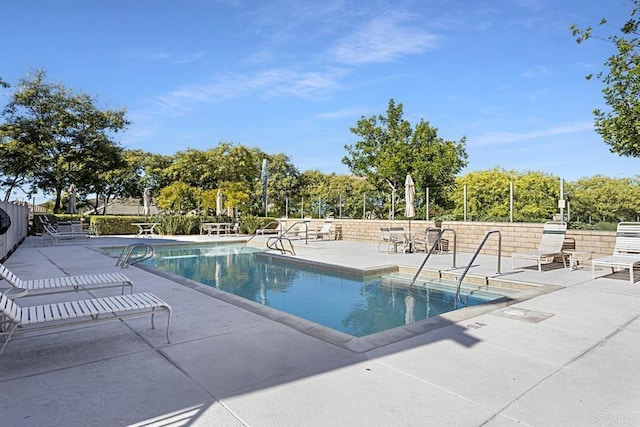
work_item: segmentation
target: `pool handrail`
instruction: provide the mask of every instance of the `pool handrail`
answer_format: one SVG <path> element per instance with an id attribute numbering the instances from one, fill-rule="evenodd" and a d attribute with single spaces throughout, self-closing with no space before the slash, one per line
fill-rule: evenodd
<path id="1" fill-rule="evenodd" d="M 418 277 L 432 253 L 439 247 L 440 243 L 442 237 L 445 232 L 449 231 L 453 233 L 453 254 L 452 269 L 456 268 L 457 242 L 457 237 L 455 229 L 451 228 L 441 229 L 434 228 L 436 229 L 429 228 L 428 230 L 439 230 L 439 233 L 432 246 L 427 253 L 423 261 L 417 270 L 411 282 L 410 287 L 414 285 Z"/>
<path id="2" fill-rule="evenodd" d="M 296 255 L 295 250 L 291 241 L 288 237 L 280 236 L 276 237 L 272 236 L 267 240 L 266 244 L 269 249 L 278 250 L 281 254 L 285 254 L 288 252 L 295 256 Z M 289 243 L 290 249 L 286 249 L 284 246 L 284 241 L 286 241 Z"/>
<path id="3" fill-rule="evenodd" d="M 147 244 L 143 243 L 135 243 L 126 246 L 121 253 L 115 265 L 121 267 L 121 269 L 126 269 L 130 264 L 134 264 L 151 258 L 155 256 L 155 253 L 153 247 Z M 144 253 L 138 256 L 132 257 L 133 253 L 136 248 L 144 248 Z"/>
<path id="4" fill-rule="evenodd" d="M 498 245 L 497 274 L 501 274 L 501 230 L 496 229 L 486 232 L 484 237 L 482 241 L 474 253 L 461 275 L 457 277 L 456 282 L 456 290 L 455 301 L 460 303 L 466 305 L 466 303 L 462 301 L 460 294 L 461 290 L 461 284 L 464 278 L 486 242 L 491 234 L 498 233 Z"/>
<path id="5" fill-rule="evenodd" d="M 283 231 L 276 237 L 270 237 L 267 241 L 267 247 L 271 249 L 280 251 L 282 254 L 291 253 L 292 255 L 296 255 L 293 243 L 289 237 L 288 238 L 286 233 L 293 232 L 294 227 L 299 226 L 301 223 L 304 227 L 304 234 L 305 244 L 308 244 L 308 222 L 304 220 L 300 221 L 297 221 L 290 225 L 287 229 Z M 286 249 L 284 243 L 286 240 L 289 244 L 290 249 Z M 299 238 L 301 231 L 296 231 Z"/>

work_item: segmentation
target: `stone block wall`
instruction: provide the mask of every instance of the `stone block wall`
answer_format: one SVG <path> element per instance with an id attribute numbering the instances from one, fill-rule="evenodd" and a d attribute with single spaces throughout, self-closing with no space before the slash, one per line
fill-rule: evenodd
<path id="1" fill-rule="evenodd" d="M 486 232 L 493 230 L 500 230 L 503 256 L 508 256 L 512 253 L 535 249 L 540 241 L 544 224 L 540 223 L 505 223 L 483 222 L 450 222 L 444 221 L 442 228 L 455 230 L 458 252 L 473 253 L 481 242 Z M 374 243 L 378 242 L 381 234 L 380 227 L 398 226 L 416 233 L 424 233 L 427 227 L 434 227 L 434 221 L 416 220 L 398 220 L 394 221 L 384 220 L 359 220 L 335 219 L 334 224 L 342 226 L 342 239 L 347 240 Z M 594 257 L 611 255 L 615 244 L 615 232 L 578 230 L 567 229 L 567 239 L 574 240 L 576 250 L 593 251 Z M 495 233 L 487 241 L 481 253 L 493 255 L 497 255 L 498 249 L 498 237 Z M 447 231 L 442 237 L 449 240 L 450 248 L 453 243 L 454 235 L 453 231 Z M 311 220 L 311 227 L 320 227 L 325 220 Z"/>

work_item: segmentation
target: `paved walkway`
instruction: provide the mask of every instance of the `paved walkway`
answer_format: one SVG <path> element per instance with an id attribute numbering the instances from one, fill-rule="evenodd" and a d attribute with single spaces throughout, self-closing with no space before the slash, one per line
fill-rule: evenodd
<path id="1" fill-rule="evenodd" d="M 572 271 L 553 267 L 540 273 L 526 267 L 511 271 L 511 259 L 503 259 L 502 275 L 510 280 L 557 286 L 555 292 L 544 292 L 507 308 L 499 307 L 402 340 L 363 351 L 322 339 L 319 335 L 248 310 L 134 266 L 124 271 L 134 282 L 136 292 L 151 291 L 172 305 L 174 312 L 171 345 L 165 342 L 162 321 L 152 330 L 147 319 L 109 322 L 16 337 L 0 357 L 0 424 L 15 426 L 166 426 L 170 425 L 253 426 L 399 426 L 450 425 L 475 426 L 640 426 L 640 282 L 630 286 L 626 275 L 593 279 L 587 269 Z M 96 251 L 97 246 L 121 245 L 134 239 L 100 237 L 85 243 L 43 246 L 24 243 L 4 264 L 24 279 L 118 271 L 113 260 Z M 373 268 L 385 265 L 418 266 L 424 255 L 378 253 L 375 245 L 338 241 L 297 245 L 298 258 L 358 268 Z M 496 274 L 497 257 L 478 257 L 474 274 L 492 276 Z M 451 254 L 433 256 L 426 267 L 451 272 Z M 19 304 L 31 305 L 39 302 L 91 296 L 79 294 L 18 299 Z M 465 265 L 470 255 L 460 253 L 457 265 Z"/>

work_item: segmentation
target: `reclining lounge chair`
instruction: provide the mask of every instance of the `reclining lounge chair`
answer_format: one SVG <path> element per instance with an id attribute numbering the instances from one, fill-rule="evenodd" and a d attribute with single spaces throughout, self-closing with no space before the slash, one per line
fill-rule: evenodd
<path id="1" fill-rule="evenodd" d="M 58 242 L 58 240 L 73 240 L 82 238 L 85 239 L 90 239 L 90 232 L 83 230 L 76 230 L 72 229 L 71 231 L 59 231 L 55 229 L 49 224 L 43 223 L 43 244 L 47 239 L 53 244 Z"/>
<path id="2" fill-rule="evenodd" d="M 275 234 L 280 235 L 284 231 L 284 227 L 286 223 L 286 220 L 281 220 L 277 221 L 273 221 L 267 224 L 262 228 L 256 230 L 256 234 L 260 235 L 271 234 Z"/>
<path id="3" fill-rule="evenodd" d="M 617 227 L 616 239 L 614 248 L 613 255 L 591 260 L 592 278 L 596 278 L 595 268 L 598 266 L 611 268 L 613 274 L 616 268 L 629 269 L 630 283 L 634 285 L 634 267 L 640 264 L 640 223 L 636 223 L 620 222 Z"/>
<path id="4" fill-rule="evenodd" d="M 515 269 L 515 259 L 521 259 L 536 260 L 538 267 L 540 273 L 542 270 L 541 266 L 543 261 L 546 263 L 556 257 L 561 257 L 566 268 L 566 260 L 564 255 L 562 249 L 566 234 L 567 223 L 562 222 L 546 222 L 543 229 L 543 234 L 537 249 L 532 251 L 512 253 L 512 268 Z"/>
<path id="5" fill-rule="evenodd" d="M 1 354 L 15 332 L 29 332 L 58 327 L 62 327 L 105 320 L 115 320 L 130 317 L 139 317 L 145 315 L 151 315 L 151 326 L 155 329 L 154 320 L 155 314 L 162 311 L 168 313 L 167 330 L 166 335 L 168 344 L 170 341 L 170 330 L 172 315 L 171 307 L 166 303 L 154 295 L 149 293 L 129 294 L 110 297 L 52 303 L 26 307 L 22 307 L 0 292 L 0 338 L 4 337 L 4 342 L 0 350 Z"/>
<path id="6" fill-rule="evenodd" d="M 308 230 L 308 238 L 320 239 L 324 239 L 325 235 L 329 240 L 334 233 L 333 228 L 333 221 L 327 220 L 320 229 L 316 230 Z"/>
<path id="7" fill-rule="evenodd" d="M 106 273 L 90 275 L 76 276 L 69 276 L 29 280 L 23 280 L 18 277 L 6 267 L 0 263 L 0 278 L 3 279 L 18 291 L 22 291 L 26 290 L 30 295 L 40 295 L 84 290 L 89 289 L 122 287 L 122 294 L 124 294 L 125 287 L 129 287 L 132 294 L 133 290 L 133 283 L 128 277 L 121 273 Z"/>

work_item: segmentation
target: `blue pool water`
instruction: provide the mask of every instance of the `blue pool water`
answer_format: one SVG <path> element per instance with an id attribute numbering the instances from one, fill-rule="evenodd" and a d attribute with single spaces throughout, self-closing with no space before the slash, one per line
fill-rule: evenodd
<path id="1" fill-rule="evenodd" d="M 435 283 L 425 288 L 407 288 L 406 283 L 388 276 L 352 277 L 282 263 L 256 253 L 256 249 L 247 248 L 242 245 L 220 245 L 216 246 L 191 246 L 155 247 L 156 257 L 144 262 L 157 268 L 245 298 L 357 337 L 361 337 L 421 320 L 461 308 L 450 289 Z M 464 297 L 468 305 L 474 305 L 497 299 L 501 295 L 484 294 Z"/>

